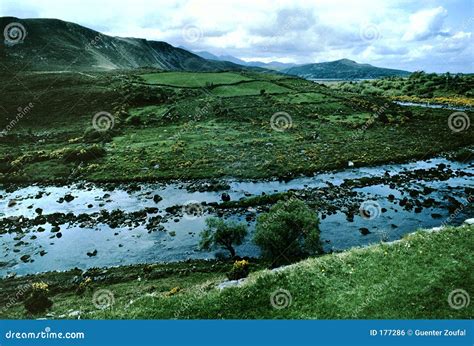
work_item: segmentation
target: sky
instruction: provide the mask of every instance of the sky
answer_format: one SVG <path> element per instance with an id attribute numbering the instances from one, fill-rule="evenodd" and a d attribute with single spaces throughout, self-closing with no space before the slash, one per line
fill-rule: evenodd
<path id="1" fill-rule="evenodd" d="M 136 37 L 163 41 L 195 51 L 207 51 L 217 55 L 230 55 L 246 60 L 291 62 L 300 64 L 330 61 L 345 58 L 382 67 L 397 68 L 411 71 L 422 70 L 429 72 L 474 72 L 474 0 L 448 0 L 444 1 L 424 0 L 413 1 L 403 0 L 275 0 L 222 0 L 218 1 L 204 0 L 177 1 L 115 0 L 0 0 L 0 16 L 13 16 L 21 18 L 55 18 L 74 22 L 112 36 Z"/>

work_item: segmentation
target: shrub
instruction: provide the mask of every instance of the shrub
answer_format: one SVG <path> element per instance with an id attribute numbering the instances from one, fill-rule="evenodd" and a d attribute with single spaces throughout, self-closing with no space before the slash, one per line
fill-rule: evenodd
<path id="1" fill-rule="evenodd" d="M 138 115 L 131 115 L 126 119 L 126 123 L 132 125 L 136 125 L 134 126 L 140 125 L 142 124 L 142 120 L 140 116 Z"/>
<path id="2" fill-rule="evenodd" d="M 91 287 L 92 283 L 92 279 L 89 277 L 87 277 L 79 284 L 76 290 L 76 294 L 81 295 L 88 289 Z"/>
<path id="3" fill-rule="evenodd" d="M 49 292 L 49 288 L 47 284 L 43 282 L 33 283 L 31 291 L 24 303 L 25 308 L 28 312 L 32 314 L 36 314 L 43 313 L 53 305 L 53 302 L 48 298 Z"/>
<path id="4" fill-rule="evenodd" d="M 61 158 L 66 162 L 82 162 L 94 160 L 101 157 L 105 156 L 106 152 L 104 148 L 98 145 L 91 145 L 93 146 L 86 147 L 66 148 L 60 151 L 56 152 L 56 154 L 60 154 Z"/>
<path id="5" fill-rule="evenodd" d="M 207 227 L 201 234 L 200 249 L 208 250 L 215 247 L 222 247 L 229 251 L 231 257 L 235 257 L 236 251 L 235 253 L 234 245 L 240 245 L 247 234 L 247 227 L 243 224 L 238 224 L 234 222 L 225 222 L 221 219 L 217 218 L 210 218 L 206 220 Z"/>
<path id="6" fill-rule="evenodd" d="M 263 256 L 273 261 L 274 263 L 289 262 L 303 258 L 321 251 L 319 235 L 319 221 L 317 215 L 311 210 L 306 205 L 303 201 L 293 198 L 286 201 L 280 201 L 273 206 L 268 213 L 260 215 L 257 220 L 256 231 L 254 238 L 254 242 L 262 249 Z"/>
<path id="7" fill-rule="evenodd" d="M 231 280 L 238 280 L 247 277 L 249 273 L 249 262 L 244 259 L 239 261 L 239 260 L 235 261 L 231 270 L 227 275 L 228 279 Z"/>
<path id="8" fill-rule="evenodd" d="M 91 143 L 102 142 L 111 140 L 115 132 L 113 129 L 103 130 L 105 131 L 99 131 L 97 130 L 93 127 L 88 127 L 84 132 L 84 133 L 82 137 L 85 143 Z"/>

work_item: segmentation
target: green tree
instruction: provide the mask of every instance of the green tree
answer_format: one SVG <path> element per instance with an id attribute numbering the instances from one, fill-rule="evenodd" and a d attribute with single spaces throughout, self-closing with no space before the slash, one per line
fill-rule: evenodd
<path id="1" fill-rule="evenodd" d="M 236 253 L 233 245 L 241 245 L 248 231 L 245 225 L 234 222 L 225 222 L 221 219 L 217 218 L 207 218 L 206 223 L 207 227 L 201 234 L 200 248 L 206 250 L 216 247 L 222 247 L 230 252 L 231 257 L 235 257 Z"/>
<path id="2" fill-rule="evenodd" d="M 256 232 L 254 237 L 254 241 L 261 249 L 264 257 L 268 258 L 275 262 L 287 262 L 303 258 L 321 251 L 319 225 L 319 221 L 315 212 L 310 209 L 303 201 L 293 198 L 286 201 L 280 201 L 271 208 L 268 213 L 261 214 L 257 219 Z"/>

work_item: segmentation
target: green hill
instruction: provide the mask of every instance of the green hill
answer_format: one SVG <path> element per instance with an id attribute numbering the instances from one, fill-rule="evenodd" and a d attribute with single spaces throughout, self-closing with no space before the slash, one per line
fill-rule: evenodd
<path id="1" fill-rule="evenodd" d="M 202 71 L 227 70 L 241 70 L 246 68 L 230 62 L 206 60 L 186 50 L 174 47 L 166 42 L 150 41 L 145 39 L 112 37 L 76 24 L 55 19 L 20 19 L 12 17 L 0 17 L 0 27 L 4 28 L 7 24 L 19 22 L 24 28 L 26 33 L 21 43 L 11 44 L 5 40 L 0 46 L 0 54 L 1 68 L 7 70 L 43 71 L 47 70 L 62 71 L 96 71 L 145 67 L 152 67 L 167 70 Z"/>
<path id="2" fill-rule="evenodd" d="M 354 61 L 347 59 L 335 60 L 337 61 L 309 64 L 293 67 L 280 71 L 287 74 L 294 75 L 309 79 L 367 79 L 384 77 L 389 76 L 407 76 L 411 72 L 400 70 L 376 67 L 369 64 L 360 64 Z"/>

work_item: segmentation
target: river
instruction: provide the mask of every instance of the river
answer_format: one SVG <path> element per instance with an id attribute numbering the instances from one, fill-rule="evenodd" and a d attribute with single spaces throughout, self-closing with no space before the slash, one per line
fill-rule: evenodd
<path id="1" fill-rule="evenodd" d="M 223 191 L 194 191 L 195 182 L 155 183 L 138 184 L 133 190 L 129 184 L 96 184 L 83 182 L 65 186 L 48 186 L 37 184 L 26 186 L 3 186 L 0 190 L 0 214 L 3 230 L 0 234 L 0 276 L 15 274 L 21 275 L 54 270 L 111 266 L 131 264 L 213 258 L 219 251 L 198 251 L 199 234 L 205 226 L 205 218 L 215 215 L 247 223 L 251 232 L 244 243 L 236 248 L 240 256 L 259 256 L 259 250 L 251 241 L 257 214 L 268 209 L 266 206 L 221 210 L 208 205 L 221 201 L 221 194 L 227 192 L 233 202 L 243 198 L 293 190 L 304 198 L 319 200 L 324 197 L 338 207 L 330 210 L 322 209 L 317 211 L 320 218 L 321 241 L 326 252 L 339 251 L 353 247 L 398 239 L 405 234 L 422 227 L 427 228 L 448 224 L 458 225 L 465 219 L 473 216 L 473 209 L 468 200 L 473 188 L 474 164 L 455 162 L 442 158 L 370 167 L 350 168 L 340 171 L 320 173 L 310 177 L 300 177 L 286 182 L 276 180 L 256 181 L 224 180 L 230 189 Z M 117 225 L 100 221 L 100 212 L 115 210 L 131 213 L 147 210 L 146 216 L 139 221 L 131 217 Z M 69 221 L 60 223 L 54 230 L 50 222 L 32 222 L 52 213 L 69 213 Z M 375 205 L 375 213 L 369 217 L 361 213 L 348 213 L 349 209 L 360 206 L 361 202 Z M 146 229 L 147 221 L 161 215 L 160 229 Z M 414 208 L 406 208 L 407 195 Z M 366 182 L 347 187 L 350 181 Z M 15 225 L 31 225 L 27 227 L 10 226 Z M 152 198 L 158 194 L 162 200 Z M 418 178 L 412 178 L 415 171 Z M 170 212 L 171 206 L 177 206 Z"/>

